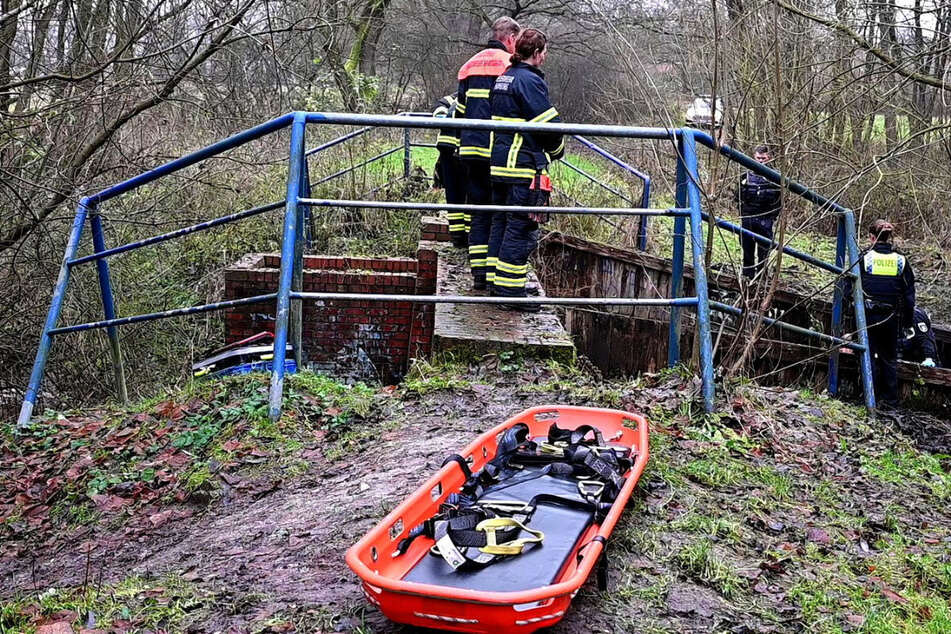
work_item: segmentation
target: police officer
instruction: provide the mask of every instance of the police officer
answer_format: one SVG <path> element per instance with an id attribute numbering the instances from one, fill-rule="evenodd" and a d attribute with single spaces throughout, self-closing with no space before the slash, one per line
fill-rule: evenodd
<path id="1" fill-rule="evenodd" d="M 896 405 L 898 400 L 897 357 L 901 325 L 912 323 L 915 305 L 915 283 L 913 271 L 905 256 L 897 252 L 892 245 L 893 225 L 879 218 L 869 227 L 873 245 L 863 254 L 861 265 L 861 279 L 864 295 L 868 338 L 872 360 L 873 380 L 877 399 L 887 405 Z"/>
<path id="2" fill-rule="evenodd" d="M 498 205 L 541 206 L 548 205 L 551 189 L 546 168 L 550 161 L 561 157 L 565 153 L 562 134 L 530 134 L 497 132 L 492 145 L 490 174 L 493 182 L 493 202 Z M 560 116 L 549 100 L 548 88 L 540 67 L 547 57 L 547 38 L 540 30 L 526 29 L 518 36 L 511 67 L 495 81 L 491 95 L 492 119 L 499 121 L 522 122 L 560 122 Z M 492 290 L 496 296 L 525 297 L 529 256 L 537 245 L 539 222 L 547 217 L 542 213 L 507 212 L 504 217 L 493 219 L 490 241 L 489 257 L 494 257 L 495 244 L 499 244 Z M 508 308 L 536 313 L 540 306 L 512 304 Z"/>
<path id="3" fill-rule="evenodd" d="M 781 210 L 781 189 L 778 185 L 753 172 L 749 171 L 740 178 L 737 196 L 742 228 L 772 240 L 773 236 L 773 225 Z M 743 234 L 741 238 L 743 254 L 743 277 L 752 278 L 765 266 L 771 245 L 759 242 L 751 236 Z M 759 145 L 754 150 L 754 159 L 764 165 L 773 159 L 767 145 Z"/>
<path id="4" fill-rule="evenodd" d="M 916 305 L 914 311 L 912 324 L 904 329 L 900 352 L 902 359 L 920 364 L 925 367 L 940 367 L 940 363 L 936 340 L 929 315 L 922 309 Z"/>
<path id="5" fill-rule="evenodd" d="M 439 155 L 436 165 L 436 175 L 445 191 L 446 203 L 451 204 L 464 204 L 466 200 L 465 180 L 463 167 L 458 156 L 459 141 L 459 130 L 444 128 L 439 131 L 436 142 Z M 448 216 L 450 237 L 454 248 L 467 248 L 469 225 L 471 219 L 470 214 L 462 212 L 449 212 Z M 437 103 L 433 114 L 435 118 L 453 118 L 457 104 L 456 94 L 443 96 Z"/>
<path id="6" fill-rule="evenodd" d="M 502 17 L 493 22 L 492 37 L 485 48 L 467 61 L 458 72 L 458 81 L 456 118 L 462 117 L 468 120 L 484 120 L 490 118 L 489 95 L 496 78 L 508 68 L 511 56 L 520 28 L 514 18 Z M 460 130 L 459 156 L 466 169 L 467 203 L 473 205 L 490 205 L 492 198 L 489 171 L 490 145 L 490 132 L 482 130 Z M 468 249 L 475 290 L 486 290 L 489 235 L 493 214 L 486 212 L 472 212 Z"/>

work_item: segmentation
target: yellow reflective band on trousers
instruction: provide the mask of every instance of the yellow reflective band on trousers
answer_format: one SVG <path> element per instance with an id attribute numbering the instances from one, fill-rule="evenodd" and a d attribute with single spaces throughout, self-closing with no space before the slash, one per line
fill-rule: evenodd
<path id="1" fill-rule="evenodd" d="M 484 148 L 473 146 L 461 146 L 460 151 L 459 150 L 460 156 L 475 156 L 485 158 L 491 158 L 491 152 L 488 148 Z"/>
<path id="2" fill-rule="evenodd" d="M 457 137 L 440 134 L 437 137 L 436 144 L 445 144 L 457 146 L 461 143 Z"/>
<path id="3" fill-rule="evenodd" d="M 517 288 L 524 287 L 527 281 L 527 277 L 511 278 L 506 276 L 498 270 L 495 275 L 494 281 L 494 285 L 512 288 Z"/>
<path id="4" fill-rule="evenodd" d="M 522 275 L 526 274 L 528 270 L 528 264 L 522 265 L 513 265 L 499 260 L 496 264 L 497 270 L 517 275 L 521 274 Z"/>
<path id="5" fill-rule="evenodd" d="M 486 267 L 487 261 L 487 257 L 478 257 L 487 255 L 488 248 L 488 244 L 483 244 L 479 245 L 469 245 L 468 249 L 470 266 L 474 269 L 478 268 L 480 269 Z"/>
<path id="6" fill-rule="evenodd" d="M 487 282 L 493 282 L 496 278 L 496 269 L 498 261 L 497 257 L 489 256 L 487 260 L 486 266 L 488 270 L 486 276 Z"/>

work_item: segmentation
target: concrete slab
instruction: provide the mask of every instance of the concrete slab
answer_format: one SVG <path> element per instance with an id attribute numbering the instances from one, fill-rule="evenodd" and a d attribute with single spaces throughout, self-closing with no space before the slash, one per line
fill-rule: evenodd
<path id="1" fill-rule="evenodd" d="M 434 351 L 454 351 L 469 354 L 483 354 L 511 350 L 537 357 L 548 357 L 567 363 L 575 357 L 575 346 L 552 307 L 543 307 L 541 312 L 532 314 L 502 309 L 492 305 L 454 304 L 438 304 L 436 308 L 433 343 Z M 437 279 L 437 295 L 472 295 L 472 280 L 465 251 L 443 242 L 420 243 L 428 248 L 435 248 L 438 252 Z M 539 284 L 534 272 L 529 272 L 529 284 Z"/>

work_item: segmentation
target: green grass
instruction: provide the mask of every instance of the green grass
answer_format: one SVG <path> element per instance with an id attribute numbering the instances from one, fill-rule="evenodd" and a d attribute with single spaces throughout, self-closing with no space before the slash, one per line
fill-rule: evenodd
<path id="1" fill-rule="evenodd" d="M 465 366 L 453 360 L 445 359 L 435 359 L 429 360 L 415 359 L 403 380 L 402 386 L 406 392 L 422 396 L 433 392 L 447 390 L 457 391 L 466 390 L 471 386 L 470 381 L 459 377 L 465 371 Z"/>
<path id="2" fill-rule="evenodd" d="M 671 528 L 699 534 L 717 539 L 722 539 L 732 543 L 737 543 L 741 541 L 743 536 L 743 529 L 739 523 L 726 517 L 714 517 L 705 512 L 693 510 L 673 522 Z"/>
<path id="3" fill-rule="evenodd" d="M 116 584 L 101 587 L 50 588 L 38 594 L 25 594 L 0 604 L 0 634 L 34 634 L 37 630 L 34 614 L 41 619 L 66 610 L 75 615 L 74 626 L 85 625 L 90 617 L 97 628 L 105 630 L 113 626 L 122 627 L 123 622 L 136 631 L 185 631 L 190 623 L 195 622 L 212 603 L 213 596 L 174 575 L 168 575 L 158 579 L 146 579 L 142 577 L 131 577 Z"/>
<path id="4" fill-rule="evenodd" d="M 687 464 L 684 470 L 686 475 L 701 485 L 717 488 L 723 488 L 737 485 L 744 481 L 744 471 L 738 464 L 729 459 L 712 458 L 695 460 Z"/>
<path id="5" fill-rule="evenodd" d="M 951 494 L 951 477 L 941 462 L 948 456 L 926 453 L 913 450 L 897 451 L 890 449 L 877 456 L 861 455 L 862 470 L 879 480 L 903 487 L 914 486 L 925 486 L 940 500 L 947 500 Z"/>
<path id="6" fill-rule="evenodd" d="M 740 577 L 725 559 L 716 552 L 712 541 L 705 537 L 677 551 L 675 558 L 677 562 L 686 574 L 700 582 L 712 587 L 728 598 L 734 597 L 742 591 L 747 585 L 744 579 Z"/>

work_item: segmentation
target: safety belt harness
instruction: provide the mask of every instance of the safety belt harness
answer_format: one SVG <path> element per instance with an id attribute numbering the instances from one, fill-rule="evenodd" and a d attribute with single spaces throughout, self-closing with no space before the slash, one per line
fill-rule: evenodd
<path id="1" fill-rule="evenodd" d="M 433 517 L 411 530 L 408 536 L 400 541 L 392 556 L 397 557 L 405 553 L 416 538 L 426 536 L 434 540 L 431 553 L 445 560 L 453 569 L 478 569 L 501 559 L 521 554 L 527 546 L 543 543 L 545 535 L 530 527 L 531 519 L 540 504 L 553 504 L 592 512 L 597 522 L 602 520 L 625 482 L 623 475 L 631 466 L 630 456 L 625 450 L 605 446 L 600 430 L 585 424 L 574 430 L 563 430 L 551 425 L 547 444 L 529 441 L 529 426 L 520 423 L 507 430 L 499 442 L 495 456 L 478 472 L 473 474 L 467 461 L 456 453 L 442 463 L 456 462 L 467 477 L 459 492 L 450 494 Z M 576 477 L 580 500 L 548 494 L 537 494 L 528 504 L 516 501 L 481 500 L 483 495 L 505 489 L 544 476 L 566 479 Z M 523 464 L 546 464 L 543 468 L 520 474 Z"/>

